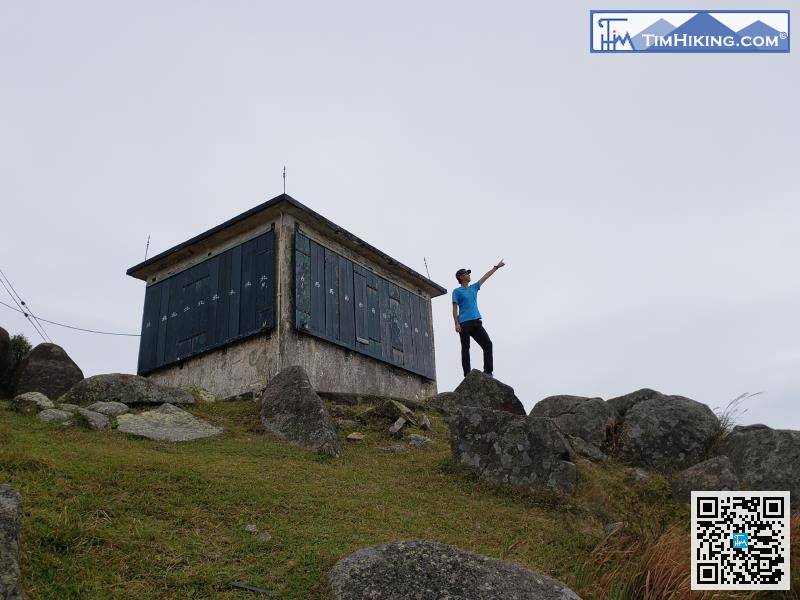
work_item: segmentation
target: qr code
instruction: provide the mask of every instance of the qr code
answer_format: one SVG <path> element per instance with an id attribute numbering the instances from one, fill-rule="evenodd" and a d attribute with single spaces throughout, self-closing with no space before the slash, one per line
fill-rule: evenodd
<path id="1" fill-rule="evenodd" d="M 692 557 L 692 590 L 790 590 L 790 551 L 789 534 L 790 497 L 788 491 L 691 491 Z"/>

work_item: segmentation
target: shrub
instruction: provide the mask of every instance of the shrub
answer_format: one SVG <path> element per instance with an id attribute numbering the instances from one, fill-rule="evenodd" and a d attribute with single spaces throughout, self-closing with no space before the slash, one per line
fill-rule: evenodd
<path id="1" fill-rule="evenodd" d="M 31 343 L 25 335 L 20 333 L 15 335 L 11 339 L 11 346 L 15 364 L 18 364 L 22 359 L 32 348 Z"/>

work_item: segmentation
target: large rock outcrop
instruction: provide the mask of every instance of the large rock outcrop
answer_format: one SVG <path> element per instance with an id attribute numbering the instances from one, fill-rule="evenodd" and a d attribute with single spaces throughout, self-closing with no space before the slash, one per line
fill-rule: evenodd
<path id="1" fill-rule="evenodd" d="M 530 416 L 552 418 L 563 433 L 583 439 L 599 449 L 603 448 L 610 439 L 618 419 L 616 410 L 600 398 L 593 398 L 565 395 L 549 396 L 537 403 L 530 412 Z"/>
<path id="2" fill-rule="evenodd" d="M 33 348 L 20 362 L 15 370 L 14 379 L 14 393 L 18 395 L 26 392 L 33 391 L 39 392 L 51 399 L 57 398 L 63 394 L 75 384 L 83 379 L 83 373 L 78 366 L 60 346 L 50 343 L 42 343 Z"/>
<path id="3" fill-rule="evenodd" d="M 92 376 L 78 382 L 62 396 L 58 399 L 58 403 L 67 403 L 85 407 L 98 402 L 117 402 L 128 405 L 194 404 L 194 397 L 186 390 L 159 385 L 145 377 L 129 374 L 112 373 Z"/>
<path id="4" fill-rule="evenodd" d="M 530 491 L 552 491 L 564 495 L 571 495 L 575 488 L 577 472 L 571 447 L 552 419 L 515 415 L 508 412 L 477 407 L 462 407 L 455 410 L 448 421 L 451 451 L 455 459 L 475 471 L 480 478 L 497 483 L 508 484 Z"/>
<path id="5" fill-rule="evenodd" d="M 607 400 L 608 404 L 615 409 L 620 417 L 624 417 L 630 408 L 642 401 L 653 399 L 665 395 L 657 391 L 647 388 L 643 388 L 636 391 L 617 397 Z"/>
<path id="6" fill-rule="evenodd" d="M 579 596 L 564 584 L 547 576 L 508 562 L 462 550 L 442 543 L 426 541 L 395 541 L 361 549 L 338 561 L 328 574 L 328 581 L 335 600 L 359 600 L 370 599 L 393 600 L 436 600 L 440 599 L 465 600 L 580 600 Z"/>
<path id="7" fill-rule="evenodd" d="M 8 485 L 0 484 L 0 599 L 7 600 L 21 600 L 23 596 L 20 580 L 19 555 L 22 518 L 22 500 L 20 495 L 15 489 Z"/>
<path id="8" fill-rule="evenodd" d="M 9 384 L 12 370 L 14 366 L 14 358 L 11 343 L 10 335 L 4 328 L 0 327 L 0 389 L 5 388 Z"/>
<path id="9" fill-rule="evenodd" d="M 730 459 L 744 489 L 790 491 L 791 495 L 790 505 L 797 511 L 800 506 L 800 431 L 773 429 L 765 425 L 736 426 L 722 441 L 719 446 L 719 452 Z"/>
<path id="10" fill-rule="evenodd" d="M 738 490 L 739 486 L 739 480 L 734 471 L 731 461 L 725 456 L 718 456 L 697 464 L 683 471 L 676 476 L 672 484 L 673 494 L 676 499 L 686 502 L 690 501 L 692 491 Z"/>
<path id="11" fill-rule="evenodd" d="M 456 406 L 474 406 L 503 411 L 518 415 L 526 415 L 524 407 L 515 394 L 513 388 L 492 377 L 488 376 L 481 371 L 473 368 L 454 391 L 458 395 L 449 399 Z"/>
<path id="12" fill-rule="evenodd" d="M 341 441 L 335 424 L 322 401 L 313 388 L 306 372 L 301 366 L 294 365 L 282 370 L 269 381 L 261 396 L 261 421 L 267 431 L 274 433 L 295 445 L 307 448 L 319 453 L 337 457 L 341 456 L 342 448 Z"/>
<path id="13" fill-rule="evenodd" d="M 170 404 L 164 404 L 156 409 L 137 414 L 128 413 L 117 416 L 118 431 L 132 435 L 162 441 L 182 442 L 215 436 L 221 434 L 223 429 L 196 417 L 188 412 Z M 86 414 L 94 411 L 86 411 L 82 416 L 86 419 Z"/>
<path id="14" fill-rule="evenodd" d="M 619 436 L 619 454 L 622 459 L 635 466 L 647 467 L 666 472 L 685 469 L 704 460 L 706 452 L 720 430 L 719 420 L 710 408 L 704 404 L 681 396 L 659 396 L 638 402 L 626 412 Z"/>

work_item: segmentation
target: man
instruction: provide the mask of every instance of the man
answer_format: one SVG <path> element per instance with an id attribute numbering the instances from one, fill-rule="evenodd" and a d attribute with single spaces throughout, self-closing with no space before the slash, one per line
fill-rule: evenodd
<path id="1" fill-rule="evenodd" d="M 452 291 L 453 315 L 455 323 L 455 330 L 460 334 L 462 365 L 465 378 L 470 370 L 470 338 L 475 339 L 482 349 L 484 354 L 484 373 L 491 377 L 493 376 L 493 366 L 492 343 L 486 331 L 483 326 L 477 304 L 477 293 L 484 282 L 500 268 L 506 265 L 502 259 L 475 284 L 469 285 L 471 270 L 462 268 L 456 272 L 456 278 L 461 286 Z"/>

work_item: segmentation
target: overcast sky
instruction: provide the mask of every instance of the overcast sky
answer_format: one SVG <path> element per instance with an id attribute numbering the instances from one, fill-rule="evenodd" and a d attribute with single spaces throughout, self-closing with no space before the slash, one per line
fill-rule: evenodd
<path id="1" fill-rule="evenodd" d="M 124 275 L 128 267 L 143 260 L 148 233 L 151 256 L 280 193 L 282 166 L 288 166 L 287 193 L 421 273 L 426 256 L 432 278 L 452 291 L 456 268 L 466 266 L 478 277 L 502 256 L 508 264 L 484 285 L 478 303 L 495 348 L 495 376 L 513 386 L 527 408 L 552 393 L 611 397 L 646 386 L 720 407 L 743 392 L 760 392 L 740 421 L 800 429 L 800 299 L 799 50 L 784 55 L 600 55 L 588 53 L 588 9 L 606 6 L 581 2 L 49 2 L 0 2 L 0 266 L 39 316 L 89 328 L 139 333 L 145 284 Z M 89 374 L 136 370 L 138 339 L 84 334 L 48 325 L 47 331 Z M 439 390 L 452 390 L 462 377 L 449 294 L 433 300 Z M 28 322 L 0 305 L 0 326 L 39 340 Z M 709 0 L 673 8 L 756 8 L 751 2 Z M 797 2 L 759 2 L 757 8 L 799 9 Z M 669 1 L 656 6 L 619 1 L 612 8 L 671 8 Z M 473 366 L 481 366 L 480 350 L 473 346 Z"/>

